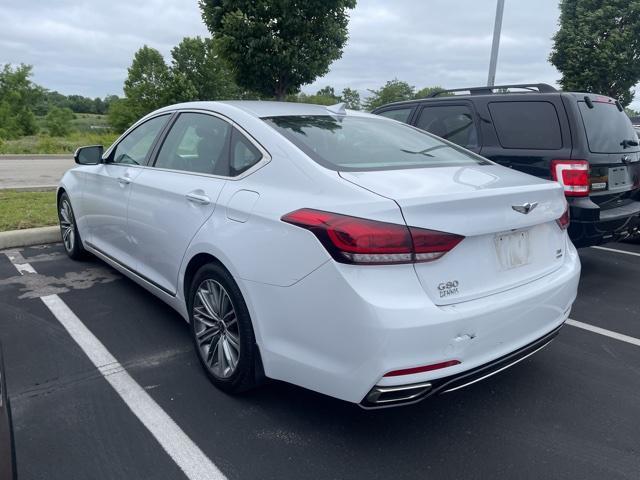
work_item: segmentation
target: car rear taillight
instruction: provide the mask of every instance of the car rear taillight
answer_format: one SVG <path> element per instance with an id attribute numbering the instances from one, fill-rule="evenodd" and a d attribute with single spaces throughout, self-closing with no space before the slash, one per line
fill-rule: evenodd
<path id="1" fill-rule="evenodd" d="M 343 263 L 372 265 L 423 262 L 431 261 L 441 257 L 463 240 L 463 236 L 402 225 L 365 219 L 311 209 L 301 209 L 282 216 L 282 221 L 310 230 L 319 240 L 336 261 Z"/>
<path id="2" fill-rule="evenodd" d="M 571 196 L 576 197 L 589 195 L 589 162 L 585 160 L 552 160 L 551 165 L 551 174 L 553 179 L 563 185 L 566 196 Z"/>
<path id="3" fill-rule="evenodd" d="M 568 227 L 570 223 L 570 218 L 569 207 L 567 204 L 565 211 L 562 216 L 557 219 L 556 221 L 559 226 L 561 229 L 566 230 Z"/>

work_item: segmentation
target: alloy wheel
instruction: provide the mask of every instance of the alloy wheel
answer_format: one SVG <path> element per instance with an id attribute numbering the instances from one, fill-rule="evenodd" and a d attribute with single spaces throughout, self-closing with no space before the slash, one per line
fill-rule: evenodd
<path id="1" fill-rule="evenodd" d="M 227 290 L 215 280 L 208 279 L 203 281 L 197 289 L 193 305 L 193 312 L 194 330 L 199 351 L 207 367 L 215 377 L 223 379 L 228 378 L 236 371 L 240 355 L 240 337 L 238 321 L 235 309 Z"/>
<path id="2" fill-rule="evenodd" d="M 75 225 L 72 211 L 68 200 L 64 199 L 61 203 L 60 210 L 60 225 L 62 237 L 65 248 L 68 252 L 72 252 L 75 245 Z"/>

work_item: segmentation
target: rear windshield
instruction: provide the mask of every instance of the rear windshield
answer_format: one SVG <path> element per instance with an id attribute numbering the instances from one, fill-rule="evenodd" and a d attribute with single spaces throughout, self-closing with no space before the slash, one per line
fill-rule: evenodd
<path id="1" fill-rule="evenodd" d="M 583 120 L 590 151 L 594 153 L 626 153 L 639 151 L 638 146 L 628 146 L 624 149 L 625 141 L 637 141 L 638 138 L 627 115 L 623 112 L 619 111 L 615 104 L 597 102 L 593 101 L 593 108 L 589 108 L 584 101 L 578 102 Z"/>
<path id="2" fill-rule="evenodd" d="M 331 169 L 341 171 L 361 171 L 467 165 L 490 164 L 485 159 L 454 145 L 445 142 L 420 130 L 400 123 L 378 118 L 356 117 L 326 116 L 289 116 L 269 117 L 263 119 L 319 164 Z"/>

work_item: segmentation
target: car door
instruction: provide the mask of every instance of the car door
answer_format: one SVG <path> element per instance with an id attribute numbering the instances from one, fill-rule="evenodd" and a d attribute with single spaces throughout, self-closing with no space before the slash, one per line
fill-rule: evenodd
<path id="1" fill-rule="evenodd" d="M 475 112 L 471 103 L 462 101 L 454 102 L 446 101 L 448 102 L 435 102 L 424 105 L 420 110 L 415 121 L 415 126 L 477 153 L 480 149 L 481 141 L 480 143 L 479 132 Z"/>
<path id="2" fill-rule="evenodd" d="M 87 173 L 83 191 L 83 210 L 86 217 L 88 235 L 85 240 L 89 246 L 128 267 L 134 262 L 135 250 L 127 231 L 127 210 L 132 184 L 141 173 L 154 144 L 170 116 L 166 114 L 151 118 L 132 130 L 107 152 L 101 163 Z"/>
<path id="3" fill-rule="evenodd" d="M 137 262 L 134 268 L 144 278 L 168 294 L 175 294 L 179 269 L 185 252 L 192 239 L 203 224 L 214 212 L 218 198 L 226 181 L 229 164 L 229 150 L 233 125 L 219 116 L 207 112 L 181 112 L 174 121 L 161 144 L 156 148 L 155 161 L 138 176 L 132 187 L 128 218 L 128 224 L 131 240 L 137 247 Z"/>

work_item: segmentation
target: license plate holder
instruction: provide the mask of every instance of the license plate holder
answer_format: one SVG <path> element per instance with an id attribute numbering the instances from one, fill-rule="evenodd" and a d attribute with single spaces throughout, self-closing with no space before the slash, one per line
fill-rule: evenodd
<path id="1" fill-rule="evenodd" d="M 629 174 L 628 168 L 625 166 L 618 167 L 613 167 L 608 169 L 608 178 L 609 190 L 615 190 L 628 188 L 631 184 L 631 180 Z"/>
<path id="2" fill-rule="evenodd" d="M 500 264 L 503 269 L 513 269 L 530 263 L 530 239 L 529 230 L 518 230 L 520 231 L 503 233 L 495 235 L 495 243 L 497 254 Z"/>

